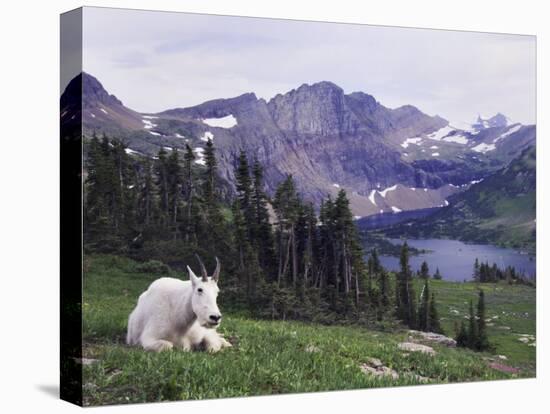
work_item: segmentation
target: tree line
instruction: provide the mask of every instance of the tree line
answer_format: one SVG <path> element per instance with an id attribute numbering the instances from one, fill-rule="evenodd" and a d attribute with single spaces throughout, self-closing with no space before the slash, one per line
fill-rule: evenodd
<path id="1" fill-rule="evenodd" d="M 317 209 L 302 198 L 292 175 L 285 177 L 270 197 L 265 191 L 263 166 L 241 150 L 234 166 L 236 179 L 234 192 L 219 178 L 214 143 L 209 139 L 200 155 L 187 145 L 183 151 L 162 148 L 155 157 L 135 155 L 119 140 L 94 135 L 87 144 L 84 201 L 84 242 L 88 252 L 124 254 L 142 262 L 158 260 L 178 268 L 194 262 L 194 253 L 200 254 L 209 266 L 217 255 L 223 264 L 223 306 L 248 309 L 258 317 L 315 321 L 323 323 L 346 322 L 371 322 L 398 319 L 413 329 L 441 331 L 435 296 L 426 277 L 423 289 L 417 298 L 413 284 L 414 275 L 408 263 L 408 245 L 404 244 L 401 254 L 401 271 L 393 275 L 381 266 L 377 252 L 373 251 L 367 261 L 354 221 L 345 190 L 340 190 L 336 197 L 327 196 Z"/>
<path id="2" fill-rule="evenodd" d="M 533 278 L 529 277 L 522 272 L 518 272 L 514 266 L 506 266 L 505 268 L 501 268 L 494 262 L 492 266 L 486 261 L 485 263 L 481 262 L 476 258 L 474 263 L 473 272 L 473 281 L 481 283 L 492 283 L 500 281 L 505 281 L 511 284 L 523 284 L 533 286 L 535 286 L 536 282 L 534 276 Z"/>

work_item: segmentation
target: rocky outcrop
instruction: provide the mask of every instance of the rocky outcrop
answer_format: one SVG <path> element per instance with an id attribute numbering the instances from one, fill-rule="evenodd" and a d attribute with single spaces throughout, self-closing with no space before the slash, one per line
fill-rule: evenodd
<path id="1" fill-rule="evenodd" d="M 432 356 L 433 356 L 437 353 L 436 352 L 433 348 L 426 345 L 410 342 L 403 342 L 398 344 L 398 348 L 403 351 L 410 352 L 418 352 Z"/>

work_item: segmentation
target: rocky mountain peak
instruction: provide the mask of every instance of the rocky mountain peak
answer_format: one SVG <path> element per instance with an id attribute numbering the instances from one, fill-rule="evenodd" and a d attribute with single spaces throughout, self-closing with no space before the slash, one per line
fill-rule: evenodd
<path id="1" fill-rule="evenodd" d="M 82 99 L 84 108 L 91 108 L 98 107 L 100 103 L 105 106 L 122 106 L 123 104 L 116 96 L 108 93 L 98 79 L 84 72 L 80 75 L 82 88 Z"/>

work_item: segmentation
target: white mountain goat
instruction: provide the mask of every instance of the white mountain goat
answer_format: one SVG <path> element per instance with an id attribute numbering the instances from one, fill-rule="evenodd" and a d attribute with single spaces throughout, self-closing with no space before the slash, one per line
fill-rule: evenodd
<path id="1" fill-rule="evenodd" d="M 158 352 L 171 349 L 175 346 L 188 351 L 194 349 L 203 348 L 211 352 L 216 352 L 225 347 L 232 346 L 215 329 L 220 325 L 222 316 L 216 302 L 219 290 L 218 285 L 220 270 L 220 261 L 216 258 L 216 269 L 210 278 L 207 274 L 206 268 L 197 255 L 201 268 L 202 278 L 197 277 L 188 265 L 190 281 L 185 281 L 166 277 L 158 279 L 151 284 L 145 292 L 141 294 L 136 307 L 129 316 L 127 338 L 127 344 L 132 345 L 141 345 L 144 349 Z"/>

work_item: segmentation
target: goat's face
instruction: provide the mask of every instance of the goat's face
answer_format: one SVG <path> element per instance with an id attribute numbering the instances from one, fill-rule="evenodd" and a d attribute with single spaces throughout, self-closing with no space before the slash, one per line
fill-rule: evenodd
<path id="1" fill-rule="evenodd" d="M 208 328 L 216 328 L 221 322 L 221 314 L 216 301 L 219 290 L 217 282 L 217 278 L 205 276 L 198 278 L 188 266 L 192 289 L 191 302 L 193 311 L 197 318 L 197 322 L 202 326 Z"/>

